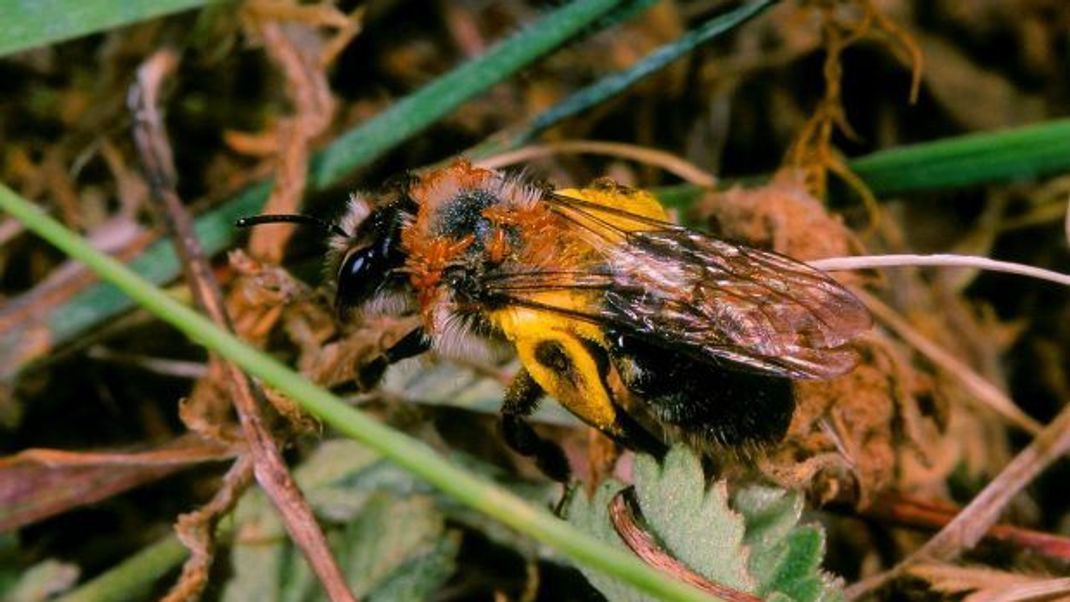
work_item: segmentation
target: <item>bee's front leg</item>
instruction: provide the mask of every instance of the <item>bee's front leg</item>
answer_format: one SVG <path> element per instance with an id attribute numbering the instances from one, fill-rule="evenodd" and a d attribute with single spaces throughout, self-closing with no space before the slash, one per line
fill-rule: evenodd
<path id="1" fill-rule="evenodd" d="M 355 380 L 358 387 L 363 391 L 371 390 L 379 383 L 388 367 L 396 362 L 419 355 L 429 350 L 431 342 L 424 332 L 422 328 L 415 328 L 395 343 L 370 361 L 359 366 L 356 371 Z"/>
<path id="2" fill-rule="evenodd" d="M 521 454 L 533 458 L 540 470 L 550 478 L 563 483 L 568 483 L 571 472 L 568 461 L 561 447 L 539 436 L 525 419 L 537 409 L 539 400 L 544 394 L 542 387 L 534 380 L 525 368 L 521 368 L 515 376 L 507 389 L 501 411 L 501 426 L 504 440 L 512 449 Z"/>

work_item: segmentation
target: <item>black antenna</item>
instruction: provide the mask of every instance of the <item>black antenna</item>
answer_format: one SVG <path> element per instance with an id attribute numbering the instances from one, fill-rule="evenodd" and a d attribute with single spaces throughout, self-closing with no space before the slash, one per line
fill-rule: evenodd
<path id="1" fill-rule="evenodd" d="M 278 223 L 295 223 L 315 226 L 327 232 L 344 237 L 350 236 L 348 233 L 336 224 L 312 216 L 300 214 L 264 214 L 260 215 L 243 217 L 235 221 L 235 226 L 241 228 L 250 227 L 263 224 Z"/>

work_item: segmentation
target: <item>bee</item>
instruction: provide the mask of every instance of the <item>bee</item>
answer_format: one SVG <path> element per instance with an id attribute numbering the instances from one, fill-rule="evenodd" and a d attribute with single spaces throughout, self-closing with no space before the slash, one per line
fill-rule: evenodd
<path id="1" fill-rule="evenodd" d="M 432 349 L 447 356 L 463 353 L 477 340 L 503 340 L 514 348 L 521 367 L 506 390 L 500 413 L 504 441 L 519 453 L 533 457 L 546 474 L 561 481 L 569 477 L 568 463 L 558 447 L 539 437 L 526 421 L 544 395 L 553 397 L 578 418 L 624 446 L 661 455 L 668 439 L 684 438 L 701 447 L 746 447 L 773 443 L 784 437 L 794 410 L 792 379 L 829 379 L 851 370 L 857 358 L 849 342 L 870 326 L 870 315 L 853 295 L 826 274 L 783 255 L 727 242 L 673 223 L 652 194 L 600 179 L 584 188 L 556 190 L 463 161 L 404 181 L 376 200 L 354 196 L 344 217 L 335 225 L 300 216 L 257 216 L 241 225 L 277 221 L 311 221 L 332 232 L 331 253 L 336 281 L 335 301 L 340 314 L 419 314 L 421 325 L 358 371 L 365 387 L 374 384 L 390 364 Z"/>

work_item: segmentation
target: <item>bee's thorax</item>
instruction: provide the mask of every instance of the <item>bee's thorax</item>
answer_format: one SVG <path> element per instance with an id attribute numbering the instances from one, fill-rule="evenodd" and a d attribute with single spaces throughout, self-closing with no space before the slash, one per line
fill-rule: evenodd
<path id="1" fill-rule="evenodd" d="M 483 297 L 478 287 L 479 279 L 471 276 L 511 264 L 524 265 L 556 256 L 545 246 L 556 238 L 549 232 L 554 216 L 538 200 L 541 191 L 518 180 L 461 162 L 448 169 L 435 172 L 417 182 L 410 192 L 419 209 L 415 218 L 402 228 L 402 245 L 406 255 L 406 269 L 428 328 L 434 328 L 432 316 L 441 312 L 443 304 L 452 311 L 466 312 L 469 307 L 472 311 L 493 302 Z"/>

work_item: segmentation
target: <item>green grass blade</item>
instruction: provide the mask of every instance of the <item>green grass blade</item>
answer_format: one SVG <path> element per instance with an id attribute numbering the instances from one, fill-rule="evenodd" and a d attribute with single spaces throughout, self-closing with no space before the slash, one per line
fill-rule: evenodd
<path id="1" fill-rule="evenodd" d="M 325 187 L 337 181 L 357 167 L 364 165 L 401 142 L 426 128 L 477 94 L 588 28 L 593 22 L 615 10 L 630 8 L 622 5 L 652 4 L 651 0 L 575 0 L 549 14 L 533 26 L 523 29 L 479 57 L 459 67 L 397 103 L 376 118 L 344 134 L 325 153 L 313 160 L 310 179 L 314 187 Z"/>
<path id="2" fill-rule="evenodd" d="M 1070 170 L 1070 119 L 1062 119 L 1011 129 L 978 133 L 884 150 L 848 161 L 848 167 L 862 178 L 878 198 L 929 190 L 949 189 L 993 183 L 1032 180 Z M 655 191 L 660 201 L 671 207 L 685 209 L 702 194 L 702 190 L 694 185 L 682 184 L 662 188 Z M 763 177 L 747 178 L 748 184 L 759 182 Z"/>
<path id="3" fill-rule="evenodd" d="M 171 535 L 139 551 L 111 569 L 56 600 L 53 602 L 123 602 L 127 600 L 143 598 L 150 591 L 150 587 L 159 579 L 171 571 L 188 557 L 188 551 L 179 541 L 176 536 Z"/>
<path id="4" fill-rule="evenodd" d="M 143 307 L 174 326 L 192 339 L 235 363 L 266 384 L 291 398 L 303 408 L 340 432 L 361 442 L 402 468 L 427 481 L 458 501 L 558 550 L 583 565 L 610 575 L 660 599 L 701 601 L 711 599 L 692 587 L 668 578 L 631 555 L 615 549 L 575 529 L 546 510 L 534 507 L 515 495 L 448 462 L 424 443 L 385 426 L 315 385 L 265 353 L 248 346 L 232 334 L 218 328 L 202 315 L 173 299 L 141 278 L 120 262 L 95 250 L 85 241 L 5 186 L 0 185 L 0 208 L 12 215 L 27 227 L 119 288 Z"/>
<path id="5" fill-rule="evenodd" d="M 1032 179 L 1040 176 L 1070 169 L 1070 118 L 1005 130 L 971 134 L 959 137 L 880 151 L 851 161 L 848 166 L 864 179 L 877 196 L 885 196 L 918 190 L 951 188 L 985 183 Z"/>
<path id="6" fill-rule="evenodd" d="M 660 47 L 630 68 L 603 78 L 571 95 L 561 102 L 543 112 L 532 120 L 530 126 L 513 139 L 512 147 L 528 143 L 542 132 L 563 120 L 580 113 L 614 97 L 644 78 L 658 71 L 702 45 L 742 25 L 780 0 L 755 0 L 709 20 L 698 27 L 689 31 L 676 40 Z"/>
<path id="7" fill-rule="evenodd" d="M 205 5 L 212 0 L 3 0 L 0 5 L 0 56 L 134 23 Z"/>

